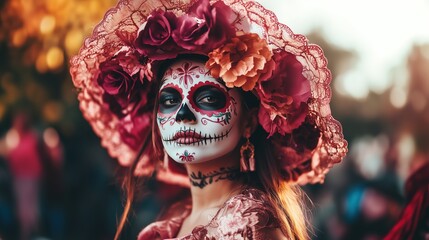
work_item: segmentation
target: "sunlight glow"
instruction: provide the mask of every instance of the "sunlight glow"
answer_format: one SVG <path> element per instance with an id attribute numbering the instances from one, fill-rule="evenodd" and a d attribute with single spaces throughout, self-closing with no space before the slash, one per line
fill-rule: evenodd
<path id="1" fill-rule="evenodd" d="M 358 53 L 359 60 L 352 71 L 359 72 L 365 77 L 357 81 L 350 81 L 351 76 L 356 77 L 356 73 L 351 73 L 341 77 L 337 81 L 344 81 L 342 90 L 348 95 L 357 98 L 361 98 L 365 92 L 372 91 L 380 94 L 392 86 L 394 82 L 391 77 L 390 71 L 399 65 L 404 65 L 413 44 L 429 43 L 429 33 L 426 29 L 429 22 L 429 1 L 421 0 L 397 1 L 382 0 L 374 1 L 369 0 L 355 1 L 327 0 L 309 0 L 305 1 L 291 0 L 274 1 L 270 0 L 258 0 L 262 5 L 274 11 L 281 22 L 286 24 L 296 33 L 307 34 L 316 29 L 320 30 L 328 41 L 342 48 Z M 362 92 L 356 93 L 355 89 Z"/>

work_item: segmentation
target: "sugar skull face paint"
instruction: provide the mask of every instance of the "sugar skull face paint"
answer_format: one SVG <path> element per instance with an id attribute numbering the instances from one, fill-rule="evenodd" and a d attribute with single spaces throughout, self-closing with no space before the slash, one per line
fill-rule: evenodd
<path id="1" fill-rule="evenodd" d="M 203 63 L 187 60 L 182 60 L 175 63 L 168 68 L 164 75 L 160 89 L 158 99 L 157 123 L 159 128 L 164 148 L 169 156 L 176 161 L 180 163 L 194 163 L 208 161 L 222 156 L 232 151 L 237 145 L 241 138 L 241 129 L 238 125 L 239 116 L 241 116 L 241 98 L 237 89 L 228 89 L 218 80 L 212 77 L 208 72 Z"/>

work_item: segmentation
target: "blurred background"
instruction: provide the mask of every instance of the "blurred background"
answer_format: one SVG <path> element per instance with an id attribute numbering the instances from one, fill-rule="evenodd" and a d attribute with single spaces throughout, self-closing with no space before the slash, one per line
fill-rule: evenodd
<path id="1" fill-rule="evenodd" d="M 331 107 L 334 117 L 342 123 L 345 137 L 349 143 L 349 153 L 344 161 L 332 169 L 323 185 L 304 186 L 304 189 L 313 202 L 311 212 L 314 229 L 313 239 L 381 239 L 399 216 L 405 203 L 404 182 L 414 170 L 429 160 L 429 30 L 429 0 L 390 1 L 386 0 L 371 1 L 309 0 L 305 1 L 291 0 L 274 1 L 260 0 L 268 9 L 274 9 L 281 22 L 285 23 L 296 33 L 305 34 L 310 41 L 323 47 L 333 74 L 332 88 L 333 94 Z M 116 177 L 121 171 L 114 159 L 110 159 L 79 110 L 75 91 L 68 72 L 68 59 L 77 53 L 84 39 L 102 18 L 107 9 L 116 4 L 115 0 L 98 1 L 94 0 L 0 0 L 0 239 L 112 239 L 116 229 L 116 224 L 122 211 L 123 195 Z M 159 195 L 146 195 L 137 200 L 124 233 L 124 239 L 135 239 L 138 232 L 156 216 L 162 204 Z"/>

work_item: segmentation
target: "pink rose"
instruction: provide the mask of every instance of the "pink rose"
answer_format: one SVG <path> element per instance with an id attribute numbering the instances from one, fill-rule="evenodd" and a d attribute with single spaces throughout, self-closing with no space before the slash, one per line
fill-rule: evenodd
<path id="1" fill-rule="evenodd" d="M 266 109 L 261 106 L 258 113 L 258 118 L 261 125 L 268 134 L 269 132 L 268 138 L 278 132 L 283 135 L 286 133 L 283 130 L 283 126 L 282 126 L 286 121 L 285 122 L 283 118 L 281 120 L 282 116 L 275 116 L 272 120 L 269 113 Z"/>
<path id="2" fill-rule="evenodd" d="M 183 48 L 192 51 L 199 51 L 206 52 L 218 47 L 233 36 L 235 35 L 235 31 L 232 26 L 231 17 L 233 13 L 232 10 L 221 1 L 216 2 L 213 6 L 210 6 L 209 0 L 200 0 L 191 7 L 188 13 L 178 18 L 177 29 L 173 31 L 173 38 L 178 45 Z"/>
<path id="3" fill-rule="evenodd" d="M 119 132 L 123 141 L 134 150 L 138 150 L 145 139 L 146 135 L 151 131 L 152 123 L 152 117 L 154 105 L 154 101 L 149 101 L 157 96 L 155 96 L 157 89 L 157 84 L 148 81 L 144 81 L 142 85 L 139 86 L 139 92 L 138 90 L 139 100 L 134 105 L 132 109 L 128 112 L 126 116 L 121 119 L 120 122 Z M 150 149 L 145 149 L 146 151 Z"/>
<path id="4" fill-rule="evenodd" d="M 121 50 L 113 57 L 100 64 L 99 68 L 100 72 L 97 81 L 104 91 L 102 98 L 104 102 L 108 104 L 111 111 L 121 118 L 134 109 L 137 104 L 146 104 L 150 93 L 154 85 L 156 85 L 147 79 L 152 76 L 148 63 L 145 65 L 141 64 L 135 53 L 128 51 Z"/>
<path id="5" fill-rule="evenodd" d="M 137 75 L 141 82 L 146 79 L 151 81 L 153 77 L 152 66 L 152 61 L 147 58 L 147 56 L 141 55 L 134 49 L 130 48 L 132 47 L 125 46 L 115 54 L 115 58 L 118 59 L 119 64 L 125 72 L 131 76 Z"/>
<path id="6" fill-rule="evenodd" d="M 299 177 L 306 173 L 312 171 L 311 161 L 311 157 L 309 159 L 293 167 L 289 165 L 283 166 L 280 171 L 283 178 L 288 181 L 297 181 Z M 293 155 L 299 155 L 294 151 L 290 149 L 287 151 L 285 150 L 284 154 Z"/>
<path id="7" fill-rule="evenodd" d="M 172 38 L 172 33 L 176 26 L 177 18 L 172 12 L 165 12 L 162 10 L 155 10 L 148 18 L 146 24 L 142 26 L 139 30 L 138 35 L 134 43 L 135 47 L 140 53 L 149 57 L 155 60 L 162 60 L 170 58 L 174 58 L 178 53 L 176 45 Z"/>
<path id="8" fill-rule="evenodd" d="M 135 92 L 135 88 L 137 80 L 131 76 L 119 65 L 119 61 L 116 57 L 100 64 L 100 72 L 97 81 L 100 86 L 104 89 L 103 97 L 103 101 L 107 103 L 112 111 L 118 116 L 120 117 L 123 115 L 122 110 L 137 100 Z"/>
<path id="9" fill-rule="evenodd" d="M 296 147 L 295 148 L 297 151 L 301 153 L 307 150 L 312 150 L 316 148 L 318 144 L 321 133 L 319 128 L 314 124 L 307 120 L 306 120 L 297 128 L 293 130 L 292 134 L 293 142 L 294 142 Z"/>
<path id="10" fill-rule="evenodd" d="M 151 119 L 152 111 L 141 111 L 141 109 L 137 109 L 125 117 L 121 121 L 121 127 L 119 128 L 119 132 L 123 141 L 134 150 L 138 150 L 145 139 L 145 138 L 151 129 L 151 123 L 152 123 Z"/>
<path id="11" fill-rule="evenodd" d="M 283 135 L 290 133 L 304 121 L 308 111 L 307 102 L 311 95 L 310 82 L 302 75 L 303 69 L 301 64 L 294 55 L 287 52 L 278 52 L 273 57 L 273 61 L 277 64 L 271 76 L 268 80 L 258 82 L 256 89 L 257 93 L 261 100 L 261 105 L 259 117 L 262 127 L 268 132 L 270 137 L 277 132 Z"/>
<path id="12" fill-rule="evenodd" d="M 293 136 L 289 135 L 284 136 L 278 135 L 274 135 L 271 142 L 275 154 L 275 158 L 280 160 L 279 163 L 280 170 L 283 178 L 288 181 L 296 181 L 299 176 L 304 173 L 308 172 L 312 170 L 311 164 L 313 155 L 311 150 L 305 149 L 303 151 L 297 150 L 297 144 L 298 143 L 294 142 Z"/>

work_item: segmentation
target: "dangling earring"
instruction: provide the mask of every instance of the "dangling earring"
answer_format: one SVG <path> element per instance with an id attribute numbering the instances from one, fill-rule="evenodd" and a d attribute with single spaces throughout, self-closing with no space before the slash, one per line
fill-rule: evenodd
<path id="1" fill-rule="evenodd" d="M 241 146 L 240 153 L 240 171 L 242 172 L 255 171 L 255 167 L 254 150 L 254 145 L 250 142 L 249 138 L 250 136 L 250 132 L 246 131 L 246 142 Z"/>

